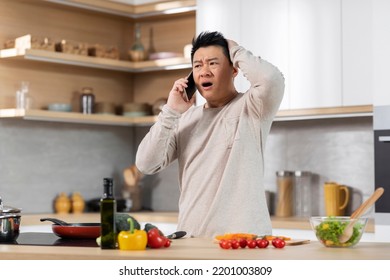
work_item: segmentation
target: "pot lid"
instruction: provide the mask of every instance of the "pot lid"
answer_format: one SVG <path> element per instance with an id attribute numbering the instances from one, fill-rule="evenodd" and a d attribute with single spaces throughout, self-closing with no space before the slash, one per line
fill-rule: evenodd
<path id="1" fill-rule="evenodd" d="M 9 206 L 4 205 L 2 211 L 4 213 L 20 213 L 21 211 L 21 209 L 20 208 L 16 208 Z"/>

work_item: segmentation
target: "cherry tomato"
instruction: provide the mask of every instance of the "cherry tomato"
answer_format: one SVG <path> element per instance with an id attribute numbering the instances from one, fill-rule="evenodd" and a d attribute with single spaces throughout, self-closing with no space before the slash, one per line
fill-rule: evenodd
<path id="1" fill-rule="evenodd" d="M 240 246 L 239 241 L 235 239 L 234 239 L 230 241 L 232 249 L 238 249 Z"/>
<path id="2" fill-rule="evenodd" d="M 256 245 L 256 240 L 252 239 L 248 239 L 250 240 L 247 240 L 247 246 L 252 249 L 255 248 L 256 248 L 257 244 Z"/>
<path id="3" fill-rule="evenodd" d="M 230 249 L 231 247 L 231 242 L 227 240 L 220 240 L 219 244 L 222 249 Z"/>
<path id="4" fill-rule="evenodd" d="M 239 244 L 241 248 L 245 248 L 247 245 L 247 240 L 243 238 L 242 237 L 239 241 Z"/>
<path id="5" fill-rule="evenodd" d="M 284 248 L 286 244 L 284 240 L 280 238 L 274 238 L 272 241 L 272 245 L 276 248 Z"/>
<path id="6" fill-rule="evenodd" d="M 267 248 L 269 244 L 269 241 L 266 239 L 258 239 L 256 240 L 257 246 L 257 247 L 262 248 Z"/>

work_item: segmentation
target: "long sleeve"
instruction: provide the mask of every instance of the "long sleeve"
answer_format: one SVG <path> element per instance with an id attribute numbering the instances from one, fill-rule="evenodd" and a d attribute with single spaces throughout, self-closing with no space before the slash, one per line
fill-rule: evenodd
<path id="1" fill-rule="evenodd" d="M 138 148 L 136 156 L 136 166 L 143 174 L 153 174 L 163 169 L 178 157 L 176 150 L 177 146 L 176 141 L 176 130 L 180 116 L 180 114 L 172 110 L 166 105 L 165 105 L 160 113 L 158 117 L 158 121 L 152 126 L 150 130 L 141 142 Z"/>
<path id="2" fill-rule="evenodd" d="M 254 107 L 252 108 L 259 118 L 266 119 L 273 118 L 278 108 L 278 107 L 273 104 L 280 104 L 283 97 L 284 89 L 284 78 L 281 72 L 274 65 L 263 59 L 252 54 L 251 52 L 240 46 L 235 46 L 230 49 L 230 55 L 234 66 L 239 68 L 251 84 L 251 88 L 249 91 L 251 103 Z"/>

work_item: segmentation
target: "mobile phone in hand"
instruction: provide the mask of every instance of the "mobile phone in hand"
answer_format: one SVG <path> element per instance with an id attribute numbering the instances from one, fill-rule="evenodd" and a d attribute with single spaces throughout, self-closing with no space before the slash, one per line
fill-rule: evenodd
<path id="1" fill-rule="evenodd" d="M 184 97 L 186 101 L 187 101 L 191 100 L 192 96 L 193 96 L 197 89 L 195 85 L 195 82 L 193 76 L 193 72 L 192 72 L 188 75 L 187 80 L 188 80 L 187 87 L 185 90 L 185 92 Z"/>

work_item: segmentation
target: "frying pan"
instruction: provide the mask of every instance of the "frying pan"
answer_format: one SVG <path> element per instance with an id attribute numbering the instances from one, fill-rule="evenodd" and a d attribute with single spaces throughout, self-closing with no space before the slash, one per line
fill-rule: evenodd
<path id="1" fill-rule="evenodd" d="M 100 236 L 100 223 L 69 223 L 53 218 L 41 218 L 40 221 L 42 222 L 46 221 L 50 221 L 54 223 L 52 226 L 53 233 L 62 238 L 85 239 L 95 239 Z"/>

